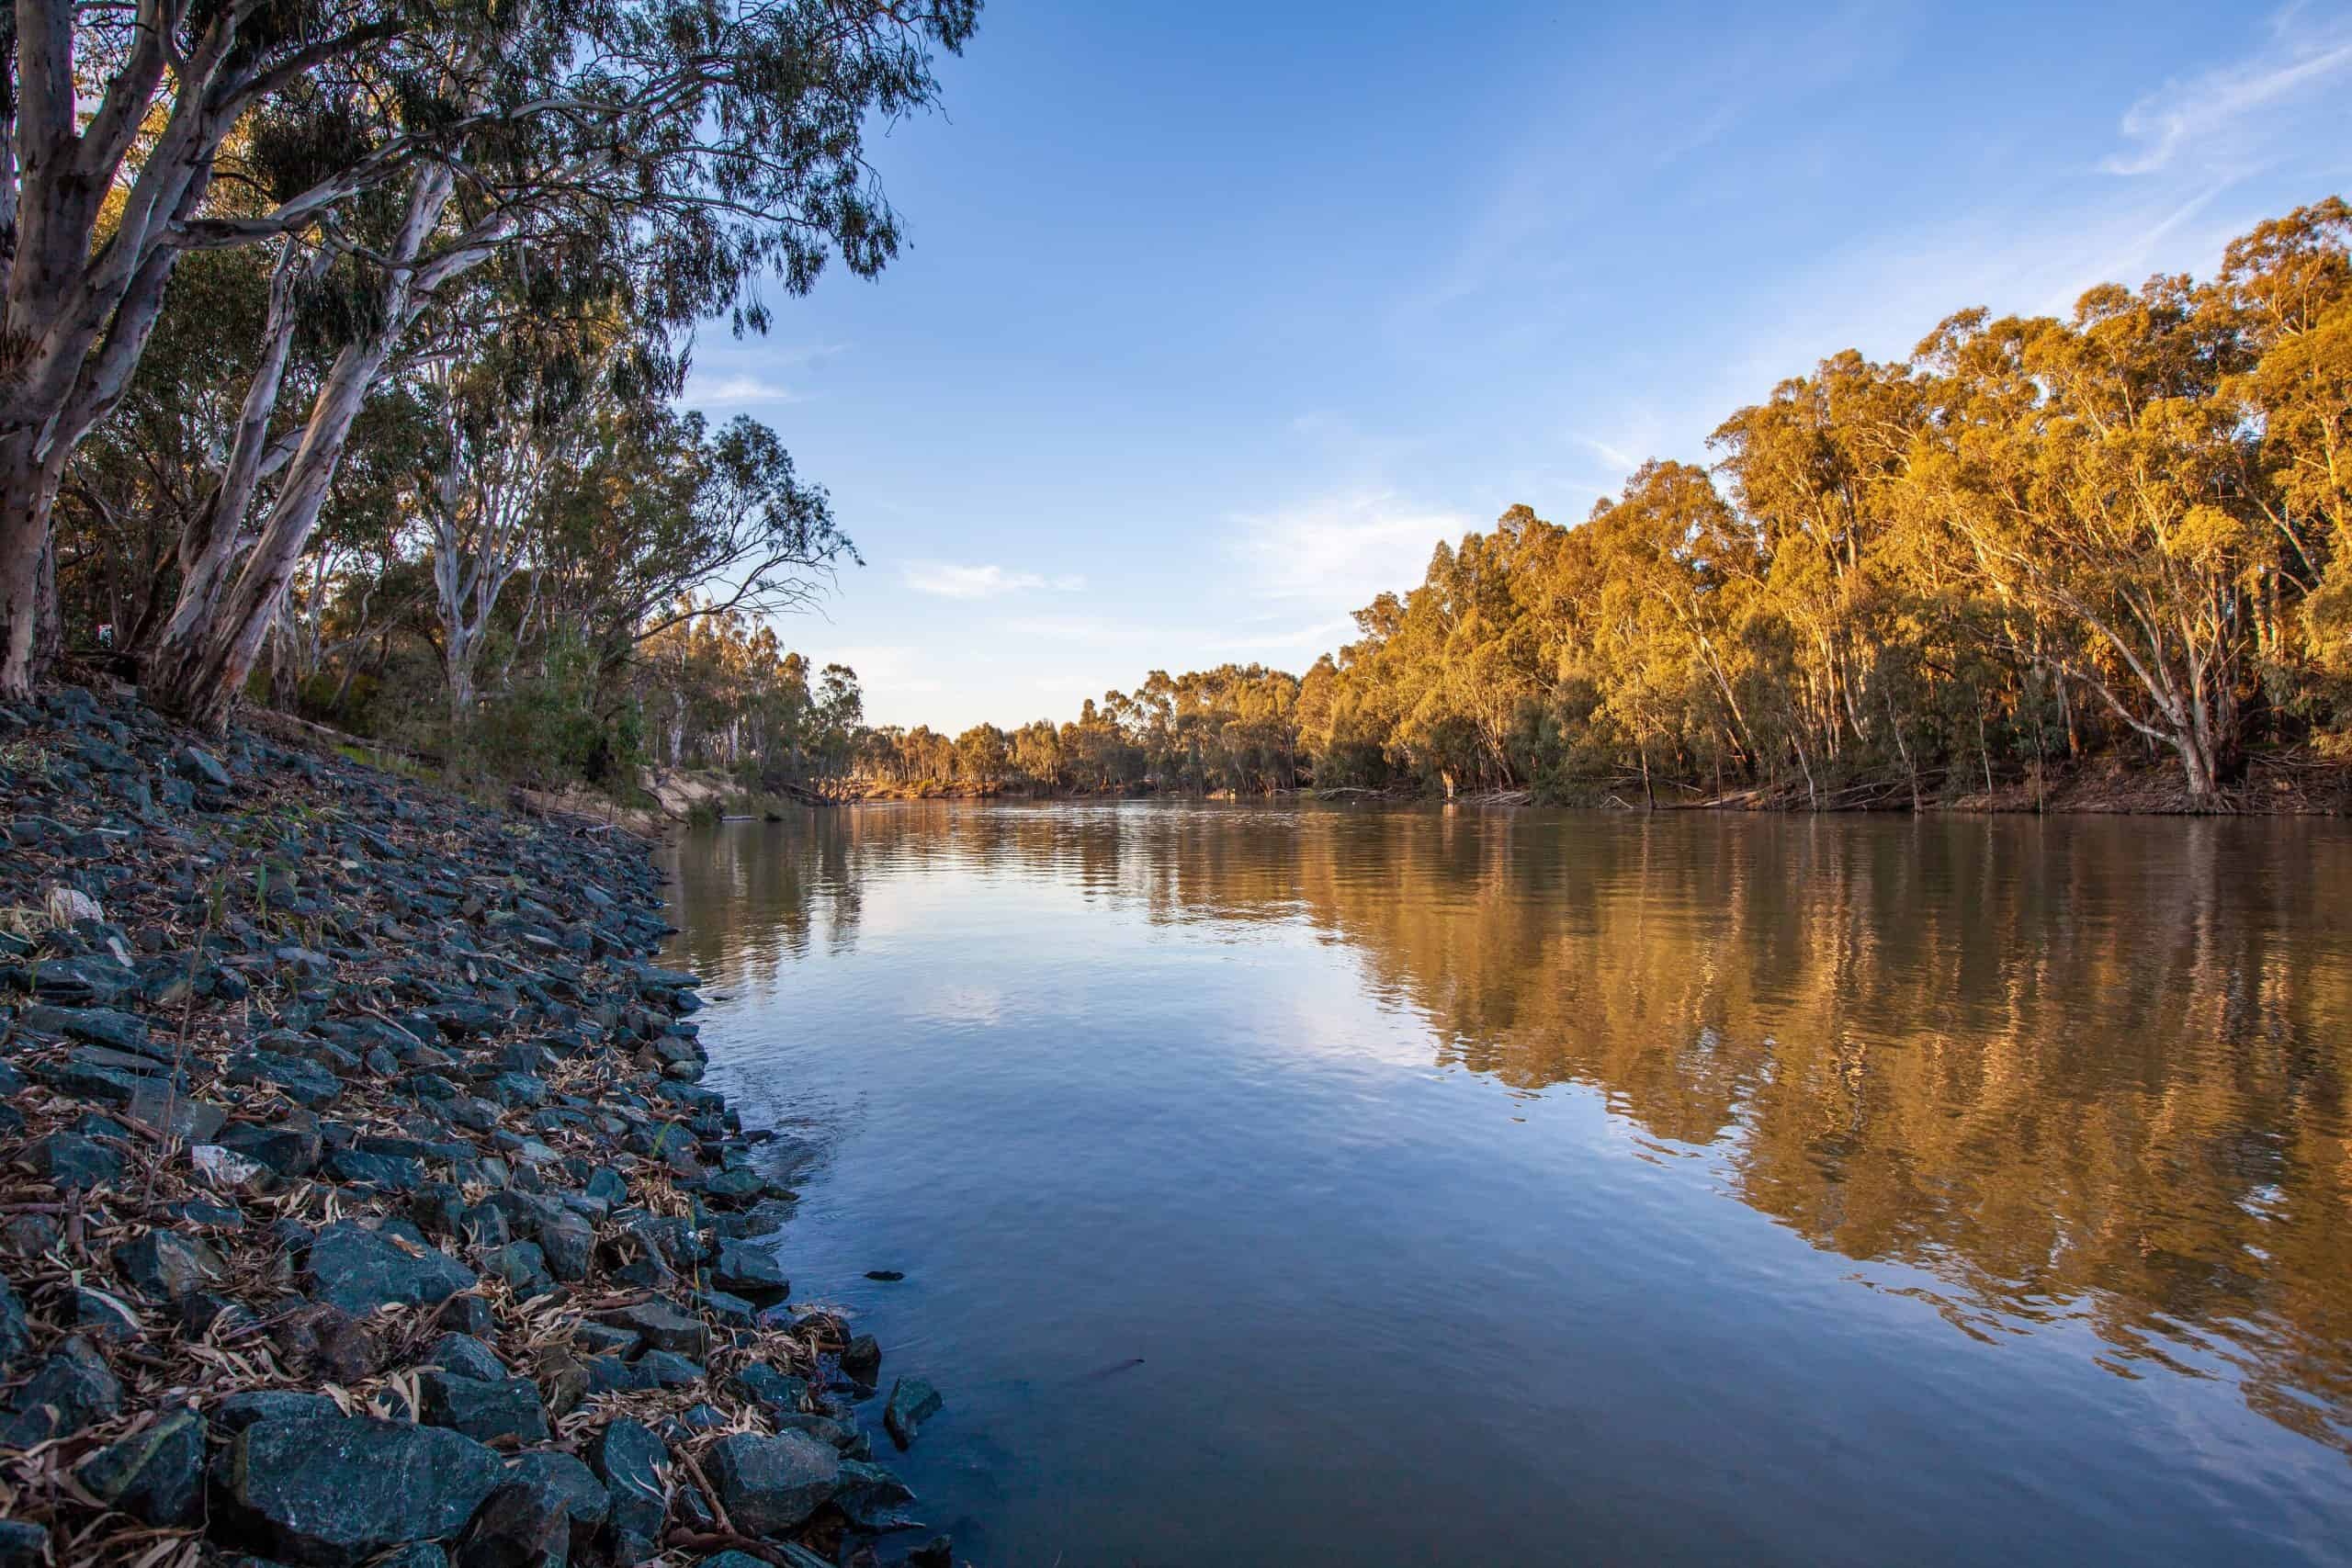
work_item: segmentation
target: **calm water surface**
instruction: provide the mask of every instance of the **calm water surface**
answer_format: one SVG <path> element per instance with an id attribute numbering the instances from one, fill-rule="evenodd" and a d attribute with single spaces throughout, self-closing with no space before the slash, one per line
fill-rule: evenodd
<path id="1" fill-rule="evenodd" d="M 1152 805 L 892 805 L 694 835 L 673 852 L 680 957 L 711 982 L 712 1083 L 781 1137 L 769 1154 L 805 1195 L 782 1247 L 797 1299 L 837 1303 L 882 1338 L 886 1372 L 932 1377 L 949 1403 L 902 1464 L 928 1520 L 980 1563 L 2352 1562 L 2352 835 L 2337 823 L 1743 818 Z"/>

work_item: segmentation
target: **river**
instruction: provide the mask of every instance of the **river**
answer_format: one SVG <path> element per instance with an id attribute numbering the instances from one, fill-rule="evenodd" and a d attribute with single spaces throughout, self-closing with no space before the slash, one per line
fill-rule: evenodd
<path id="1" fill-rule="evenodd" d="M 803 1193 L 780 1250 L 798 1300 L 838 1304 L 885 1345 L 884 1373 L 929 1377 L 948 1404 L 899 1464 L 926 1519 L 978 1564 L 2346 1562 L 2352 1548 L 2352 832 L 2341 822 L 1659 815 L 1147 804 L 890 804 L 699 831 L 670 851 L 679 960 L 707 978 L 711 1083 L 778 1138 L 768 1157 Z"/>

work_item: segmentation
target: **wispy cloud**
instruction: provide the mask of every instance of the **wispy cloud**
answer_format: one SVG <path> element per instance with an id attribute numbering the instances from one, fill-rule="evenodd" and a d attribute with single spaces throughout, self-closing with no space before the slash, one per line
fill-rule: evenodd
<path id="1" fill-rule="evenodd" d="M 733 374 L 691 391 L 692 400 L 722 405 L 797 402 L 803 400 L 803 395 L 784 385 L 748 374 Z"/>
<path id="2" fill-rule="evenodd" d="M 915 592 L 938 597 L 967 601 L 984 600 L 1017 592 L 1041 591 L 1073 592 L 1084 591 L 1087 580 L 1080 574 L 1068 573 L 1049 576 L 1030 571 L 1010 570 L 999 564 L 963 564 L 933 560 L 910 562 L 904 570 L 905 585 Z"/>
<path id="3" fill-rule="evenodd" d="M 1250 587 L 1259 597 L 1313 602 L 1339 611 L 1356 608 L 1384 590 L 1403 590 L 1418 581 L 1437 542 L 1453 539 L 1475 525 L 1467 514 L 1418 503 L 1391 490 L 1364 490 L 1325 495 L 1272 513 L 1242 514 L 1235 518 L 1238 532 L 1227 540 L 1227 551 L 1247 572 Z"/>
<path id="4" fill-rule="evenodd" d="M 2288 6 L 2273 18 L 2268 43 L 2255 55 L 2165 85 L 2134 103 L 2121 118 L 2120 131 L 2132 148 L 2111 154 L 2099 165 L 2106 173 L 2129 176 L 2154 175 L 2184 162 L 2235 161 L 2246 155 L 2250 136 L 2267 138 L 2279 129 L 2271 121 L 2331 90 L 2329 84 L 2352 73 L 2352 26 L 2340 19 L 2313 23 L 2301 5 Z"/>

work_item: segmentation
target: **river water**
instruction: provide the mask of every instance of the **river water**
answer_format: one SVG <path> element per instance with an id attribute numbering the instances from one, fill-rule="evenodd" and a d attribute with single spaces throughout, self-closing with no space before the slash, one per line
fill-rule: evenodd
<path id="1" fill-rule="evenodd" d="M 838 1305 L 882 1340 L 885 1373 L 929 1377 L 948 1404 L 900 1463 L 926 1520 L 980 1564 L 2306 1562 L 2352 1559 L 2352 830 L 2332 822 L 1655 816 L 1432 809 L 944 803 L 878 806 L 695 833 L 672 852 L 680 959 L 708 980 L 712 1073 L 804 1196 L 780 1248 L 797 1299 Z"/>

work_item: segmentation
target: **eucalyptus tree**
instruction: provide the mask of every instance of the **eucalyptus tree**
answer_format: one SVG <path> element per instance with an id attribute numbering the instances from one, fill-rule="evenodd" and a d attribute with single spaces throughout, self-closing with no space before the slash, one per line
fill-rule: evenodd
<path id="1" fill-rule="evenodd" d="M 931 48 L 960 49 L 975 20 L 978 0 L 777 0 L 731 10 L 691 0 L 635 0 L 583 11 L 514 9 L 503 32 L 475 38 L 450 60 L 437 156 L 413 156 L 349 228 L 321 232 L 320 250 L 357 265 L 365 281 L 350 299 L 348 337 L 319 389 L 268 513 L 234 582 L 209 603 L 185 590 L 150 688 L 163 704 L 204 723 L 220 723 L 241 689 L 304 547 L 357 410 L 404 335 L 454 282 L 501 254 L 520 254 L 540 268 L 616 267 L 628 278 L 630 315 L 648 328 L 675 328 L 728 310 L 740 330 L 763 330 L 768 314 L 753 286 L 768 276 L 802 293 L 834 255 L 861 276 L 879 272 L 899 244 L 899 222 L 876 184 L 863 151 L 869 117 L 899 115 L 935 100 Z"/>
<path id="2" fill-rule="evenodd" d="M 484 0 L 425 6 L 415 0 L 22 0 L 14 8 L 0 92 L 0 698 L 27 690 L 56 496 L 72 452 L 121 398 L 151 339 L 175 264 L 187 251 L 257 244 L 332 225 L 338 207 L 434 150 L 449 120 L 440 85 L 454 51 L 503 30 Z M 215 180 L 232 141 L 273 167 L 274 178 Z M 241 185 L 227 201 L 216 185 Z"/>

